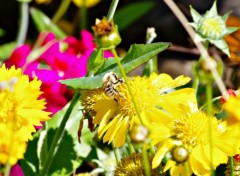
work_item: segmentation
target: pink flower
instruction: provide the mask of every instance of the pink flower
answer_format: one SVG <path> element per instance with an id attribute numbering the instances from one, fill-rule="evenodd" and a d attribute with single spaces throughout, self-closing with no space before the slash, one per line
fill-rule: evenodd
<path id="1" fill-rule="evenodd" d="M 10 176 L 24 176 L 24 174 L 21 167 L 17 164 L 13 166 L 12 165 L 10 172 Z"/>
<path id="2" fill-rule="evenodd" d="M 61 41 L 57 40 L 53 33 L 41 33 L 35 45 L 39 45 L 39 47 L 43 47 L 48 48 L 30 63 L 27 59 L 31 52 L 31 47 L 27 45 L 23 45 L 17 48 L 12 54 L 10 58 L 6 61 L 6 65 L 9 67 L 14 64 L 17 67 L 21 67 L 24 69 L 24 73 L 28 75 L 32 78 L 36 76 L 43 82 L 41 89 L 43 92 L 42 97 L 46 99 L 47 103 L 47 110 L 54 114 L 65 106 L 70 99 L 71 99 L 72 93 L 66 86 L 59 83 L 58 81 L 63 79 L 76 78 L 84 76 L 87 72 L 87 65 L 88 59 L 91 54 L 96 46 L 93 42 L 93 38 L 92 34 L 85 30 L 81 31 L 82 38 L 79 42 L 75 37 L 70 36 Z"/>

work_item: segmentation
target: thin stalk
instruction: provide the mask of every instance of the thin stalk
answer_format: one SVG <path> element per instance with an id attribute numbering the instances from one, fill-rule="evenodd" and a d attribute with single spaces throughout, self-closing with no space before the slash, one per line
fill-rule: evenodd
<path id="1" fill-rule="evenodd" d="M 196 90 L 196 94 L 197 94 L 199 83 L 199 78 L 195 77 L 197 78 L 194 78 L 192 86 L 192 88 Z"/>
<path id="2" fill-rule="evenodd" d="M 144 170 L 145 176 L 151 176 L 151 171 L 150 173 L 151 170 L 149 162 L 148 154 L 144 148 L 143 147 L 142 154 L 144 166 Z"/>
<path id="3" fill-rule="evenodd" d="M 12 165 L 9 164 L 5 165 L 5 166 L 4 170 L 5 168 L 4 175 L 5 176 L 9 176 L 10 174 L 11 166 Z"/>
<path id="4" fill-rule="evenodd" d="M 62 0 L 62 1 L 59 8 L 58 9 L 52 18 L 52 22 L 56 24 L 62 17 L 64 15 L 68 8 L 71 2 L 71 0 Z"/>
<path id="5" fill-rule="evenodd" d="M 80 9 L 80 17 L 81 21 L 80 24 L 80 29 L 82 30 L 87 28 L 87 17 L 88 19 L 87 14 L 86 0 L 83 0 L 83 4 L 81 8 Z"/>
<path id="6" fill-rule="evenodd" d="M 206 59 L 206 63 L 210 64 L 209 65 L 209 69 L 210 69 L 212 74 L 215 79 L 216 83 L 218 86 L 224 98 L 226 99 L 229 97 L 227 93 L 227 91 L 224 84 L 215 67 L 211 66 L 212 61 L 207 51 L 201 42 L 195 40 L 196 33 L 195 32 L 191 26 L 190 27 L 189 22 L 181 11 L 175 3 L 171 0 L 164 0 L 164 1 L 169 7 L 170 8 L 186 30 L 192 39 L 196 46 L 200 52 L 203 58 Z"/>
<path id="7" fill-rule="evenodd" d="M 115 158 L 117 165 L 119 162 L 119 160 L 117 150 L 114 145 L 112 142 L 112 145 Z"/>
<path id="8" fill-rule="evenodd" d="M 230 162 L 230 176 L 234 176 L 234 157 L 232 156 L 229 158 Z"/>
<path id="9" fill-rule="evenodd" d="M 64 129 L 69 118 L 73 108 L 78 101 L 79 97 L 80 97 L 80 93 L 76 92 L 74 96 L 60 124 L 60 125 L 55 134 L 50 147 L 49 152 L 46 159 L 43 167 L 41 171 L 40 172 L 39 176 L 43 176 L 48 175 L 48 172 L 52 163 L 55 154 L 58 149 L 58 145 L 61 140 L 63 135 L 64 135 Z"/>
<path id="10" fill-rule="evenodd" d="M 158 73 L 158 60 L 157 56 L 155 56 L 149 60 L 146 64 L 144 70 L 144 74 L 148 76 L 150 76 L 152 72 L 153 73 Z"/>
<path id="11" fill-rule="evenodd" d="M 107 16 L 108 21 L 112 20 L 113 17 L 115 13 L 119 0 L 112 0 L 109 10 Z"/>
<path id="12" fill-rule="evenodd" d="M 111 50 L 114 56 L 119 68 L 122 75 L 124 79 L 129 93 L 134 106 L 135 110 L 140 122 L 141 122 L 142 126 L 143 124 L 143 123 L 140 112 L 139 111 L 134 97 L 132 93 L 131 88 L 128 81 L 126 74 L 123 67 L 117 54 L 115 50 L 116 49 L 113 49 Z"/>
<path id="13" fill-rule="evenodd" d="M 188 163 L 186 161 L 184 165 L 185 166 L 186 174 L 186 176 L 191 176 Z"/>
<path id="14" fill-rule="evenodd" d="M 208 81 L 206 87 L 206 94 L 207 102 L 210 102 L 207 105 L 207 113 L 210 117 L 211 116 L 213 111 L 212 98 L 213 98 L 212 93 L 212 82 L 210 81 Z M 212 145 L 213 144 L 212 137 L 212 133 L 211 118 L 209 118 L 208 127 L 209 142 L 210 144 L 210 156 L 212 176 L 216 175 L 214 174 L 214 170 L 212 165 L 213 161 Z"/>
<path id="15" fill-rule="evenodd" d="M 129 135 L 127 135 L 126 142 L 127 142 L 130 154 L 134 153 L 135 151 L 133 146 L 130 140 L 130 139 Z"/>
<path id="16" fill-rule="evenodd" d="M 17 46 L 18 46 L 24 43 L 26 38 L 28 26 L 29 20 L 29 6 L 28 2 L 23 2 L 19 1 L 20 11 L 20 25 L 17 37 Z"/>

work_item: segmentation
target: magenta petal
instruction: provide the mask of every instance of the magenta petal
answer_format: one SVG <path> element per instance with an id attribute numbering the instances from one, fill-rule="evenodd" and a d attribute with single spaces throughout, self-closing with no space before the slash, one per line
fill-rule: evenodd
<path id="1" fill-rule="evenodd" d="M 7 67 L 12 67 L 10 66 L 14 65 L 18 68 L 22 67 L 26 62 L 26 59 L 29 54 L 31 50 L 30 46 L 23 44 L 25 45 L 22 45 L 15 49 L 8 60 L 7 59 L 5 63 Z"/>
<path id="2" fill-rule="evenodd" d="M 80 42 L 80 49 L 83 54 L 86 50 L 90 50 L 88 49 L 93 50 L 96 46 L 97 45 L 93 42 L 94 38 L 92 34 L 86 30 L 82 30 L 81 33 L 82 40 Z"/>
<path id="3" fill-rule="evenodd" d="M 79 52 L 79 42 L 76 38 L 72 36 L 69 36 L 65 38 L 64 41 L 65 42 L 68 44 L 68 47 L 66 51 L 64 52 L 66 52 L 73 55 L 77 55 Z"/>
<path id="4" fill-rule="evenodd" d="M 21 167 L 19 166 L 21 165 L 16 164 L 15 165 L 11 167 L 10 174 L 10 176 L 24 176 L 24 174 Z"/>
<path id="5" fill-rule="evenodd" d="M 106 50 L 105 52 L 104 50 L 104 58 L 114 57 L 111 51 Z"/>
<path id="6" fill-rule="evenodd" d="M 52 32 L 41 32 L 38 37 L 38 41 L 42 41 L 41 44 L 41 46 L 43 46 L 47 44 L 47 43 L 56 39 L 55 34 Z"/>
<path id="7" fill-rule="evenodd" d="M 43 83 L 50 84 L 57 82 L 60 78 L 58 75 L 59 74 L 55 71 L 47 70 L 48 69 L 43 69 L 41 70 L 36 70 L 35 73 L 39 80 L 40 79 Z"/>

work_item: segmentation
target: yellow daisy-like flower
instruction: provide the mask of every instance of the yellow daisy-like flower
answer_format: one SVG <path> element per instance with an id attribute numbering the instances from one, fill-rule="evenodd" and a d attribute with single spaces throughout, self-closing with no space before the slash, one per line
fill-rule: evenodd
<path id="1" fill-rule="evenodd" d="M 231 96 L 229 98 L 223 105 L 224 110 L 227 112 L 227 119 L 226 119 L 229 125 L 230 124 L 235 124 L 240 122 L 240 98 L 239 93 L 237 97 Z M 237 108 L 234 108 L 235 107 Z"/>
<path id="2" fill-rule="evenodd" d="M 156 122 L 151 125 L 151 130 L 150 137 L 152 140 L 153 144 L 157 144 L 158 148 L 153 160 L 153 168 L 157 167 L 165 156 L 171 156 L 166 165 L 163 172 L 170 169 L 171 175 L 186 175 L 186 165 L 189 169 L 189 172 L 198 175 L 210 175 L 211 171 L 211 166 L 214 170 L 219 165 L 228 161 L 228 156 L 233 156 L 239 152 L 239 142 L 240 134 L 237 127 L 230 127 L 226 125 L 226 123 L 216 119 L 215 117 L 206 115 L 204 112 L 198 111 L 187 111 L 189 108 L 185 108 L 186 112 L 177 116 L 170 116 L 162 122 Z M 177 146 L 180 151 L 173 152 L 176 148 Z M 210 125 L 212 129 L 208 129 Z M 211 133 L 211 139 L 209 138 Z"/>
<path id="3" fill-rule="evenodd" d="M 85 0 L 86 6 L 87 7 L 92 7 L 96 5 L 101 1 L 99 0 Z M 84 0 L 73 0 L 73 1 L 78 7 L 82 7 L 83 5 Z"/>
<path id="4" fill-rule="evenodd" d="M 43 93 L 40 90 L 41 82 L 36 78 L 30 82 L 27 75 L 23 75 L 21 69 L 16 69 L 13 65 L 9 70 L 3 65 L 0 69 L 0 123 L 14 123 L 13 130 L 19 131 L 21 139 L 26 141 L 33 138 L 31 133 L 36 131 L 34 126 L 41 126 L 40 121 L 45 121 L 49 119 L 49 113 L 44 111 L 46 102 L 37 98 Z"/>
<path id="5" fill-rule="evenodd" d="M 109 143 L 114 142 L 115 147 L 119 147 L 124 145 L 126 133 L 129 128 L 131 130 L 134 124 L 140 124 L 140 121 L 132 101 L 132 99 L 127 88 L 126 84 L 121 84 L 116 88 L 119 93 L 114 99 L 109 97 L 96 101 L 96 103 L 93 107 L 96 114 L 95 118 L 94 118 L 92 123 L 99 124 L 98 131 L 98 136 L 101 137 L 103 136 L 103 142 L 108 142 Z M 129 79 L 129 82 L 132 94 L 133 95 L 139 112 L 142 120 L 144 124 L 153 121 L 157 121 L 160 119 L 165 119 L 166 113 L 161 110 L 159 106 L 164 104 L 164 99 L 160 96 L 165 88 L 176 87 L 185 84 L 189 78 L 180 77 L 173 80 L 170 76 L 166 76 L 166 74 L 162 74 L 158 76 L 154 74 L 149 77 L 151 78 L 141 77 L 136 77 Z M 179 94 L 172 95 L 176 98 L 172 103 L 173 105 L 175 100 L 178 103 L 182 101 L 178 99 Z"/>
<path id="6" fill-rule="evenodd" d="M 143 176 L 145 175 L 144 166 L 144 162 L 141 154 L 139 153 L 134 153 L 121 159 L 117 166 L 116 167 L 114 174 L 114 176 Z M 153 169 L 149 172 L 151 172 L 151 176 L 155 176 L 159 175 L 159 174 L 156 169 Z M 151 162 L 152 158 L 152 157 L 148 156 L 148 158 Z"/>
<path id="7" fill-rule="evenodd" d="M 20 159 L 22 159 L 25 152 L 26 151 L 27 141 L 33 137 L 31 133 L 35 131 L 34 125 L 41 125 L 40 121 L 45 121 L 49 119 L 48 115 L 51 114 L 42 110 L 45 109 L 45 102 L 38 99 L 41 94 L 40 88 L 41 82 L 36 79 L 36 78 L 30 82 L 28 76 L 22 74 L 21 69 L 16 69 L 13 65 L 9 70 L 3 64 L 0 70 L 0 140 L 0 163 L 14 165 Z"/>
<path id="8" fill-rule="evenodd" d="M 9 123 L 0 123 L 0 164 L 7 164 L 14 165 L 20 159 L 22 159 L 26 150 L 26 142 L 21 140 L 21 136 L 17 131 L 13 130 L 10 129 L 12 129 L 14 124 L 11 122 Z"/>

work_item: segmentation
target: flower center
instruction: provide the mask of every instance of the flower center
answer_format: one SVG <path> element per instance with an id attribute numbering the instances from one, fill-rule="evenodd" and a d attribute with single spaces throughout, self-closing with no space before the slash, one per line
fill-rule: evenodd
<path id="1" fill-rule="evenodd" d="M 158 101 L 157 102 L 157 97 L 159 97 L 159 93 L 158 89 L 146 78 L 136 77 L 131 80 L 129 80 L 131 91 L 136 103 L 136 105 L 140 113 L 144 111 L 150 111 L 154 108 L 155 108 Z M 127 115 L 131 117 L 136 115 L 136 111 L 131 97 L 127 88 L 126 84 L 122 84 L 117 87 L 117 88 L 121 95 L 117 97 L 117 101 L 121 112 L 125 115 Z"/>
<path id="2" fill-rule="evenodd" d="M 173 131 L 176 138 L 189 148 L 191 148 L 197 146 L 195 145 L 208 143 L 209 135 L 209 123 L 211 123 L 212 136 L 216 135 L 216 131 L 220 131 L 215 129 L 219 128 L 218 127 L 218 123 L 217 120 L 208 116 L 202 112 L 196 112 L 189 115 L 183 116 L 176 120 L 174 122 L 172 126 Z"/>
<path id="3" fill-rule="evenodd" d="M 5 90 L 0 91 L 0 121 L 5 122 L 11 119 L 8 118 L 11 118 L 14 111 L 15 101 L 12 93 L 5 89 Z"/>
<path id="4" fill-rule="evenodd" d="M 211 17 L 209 18 L 203 18 L 202 22 L 200 24 L 200 30 L 203 35 L 212 39 L 219 39 L 223 37 L 224 36 L 226 27 L 224 21 L 219 17 Z"/>
<path id="5" fill-rule="evenodd" d="M 10 122 L 14 124 L 14 130 L 16 130 L 22 127 L 23 126 L 27 125 L 27 123 L 28 123 L 26 119 L 18 115 L 17 114 L 16 112 L 17 102 L 14 96 L 14 94 L 7 89 L 5 89 L 0 91 L 0 122 L 7 122 L 12 121 Z"/>

